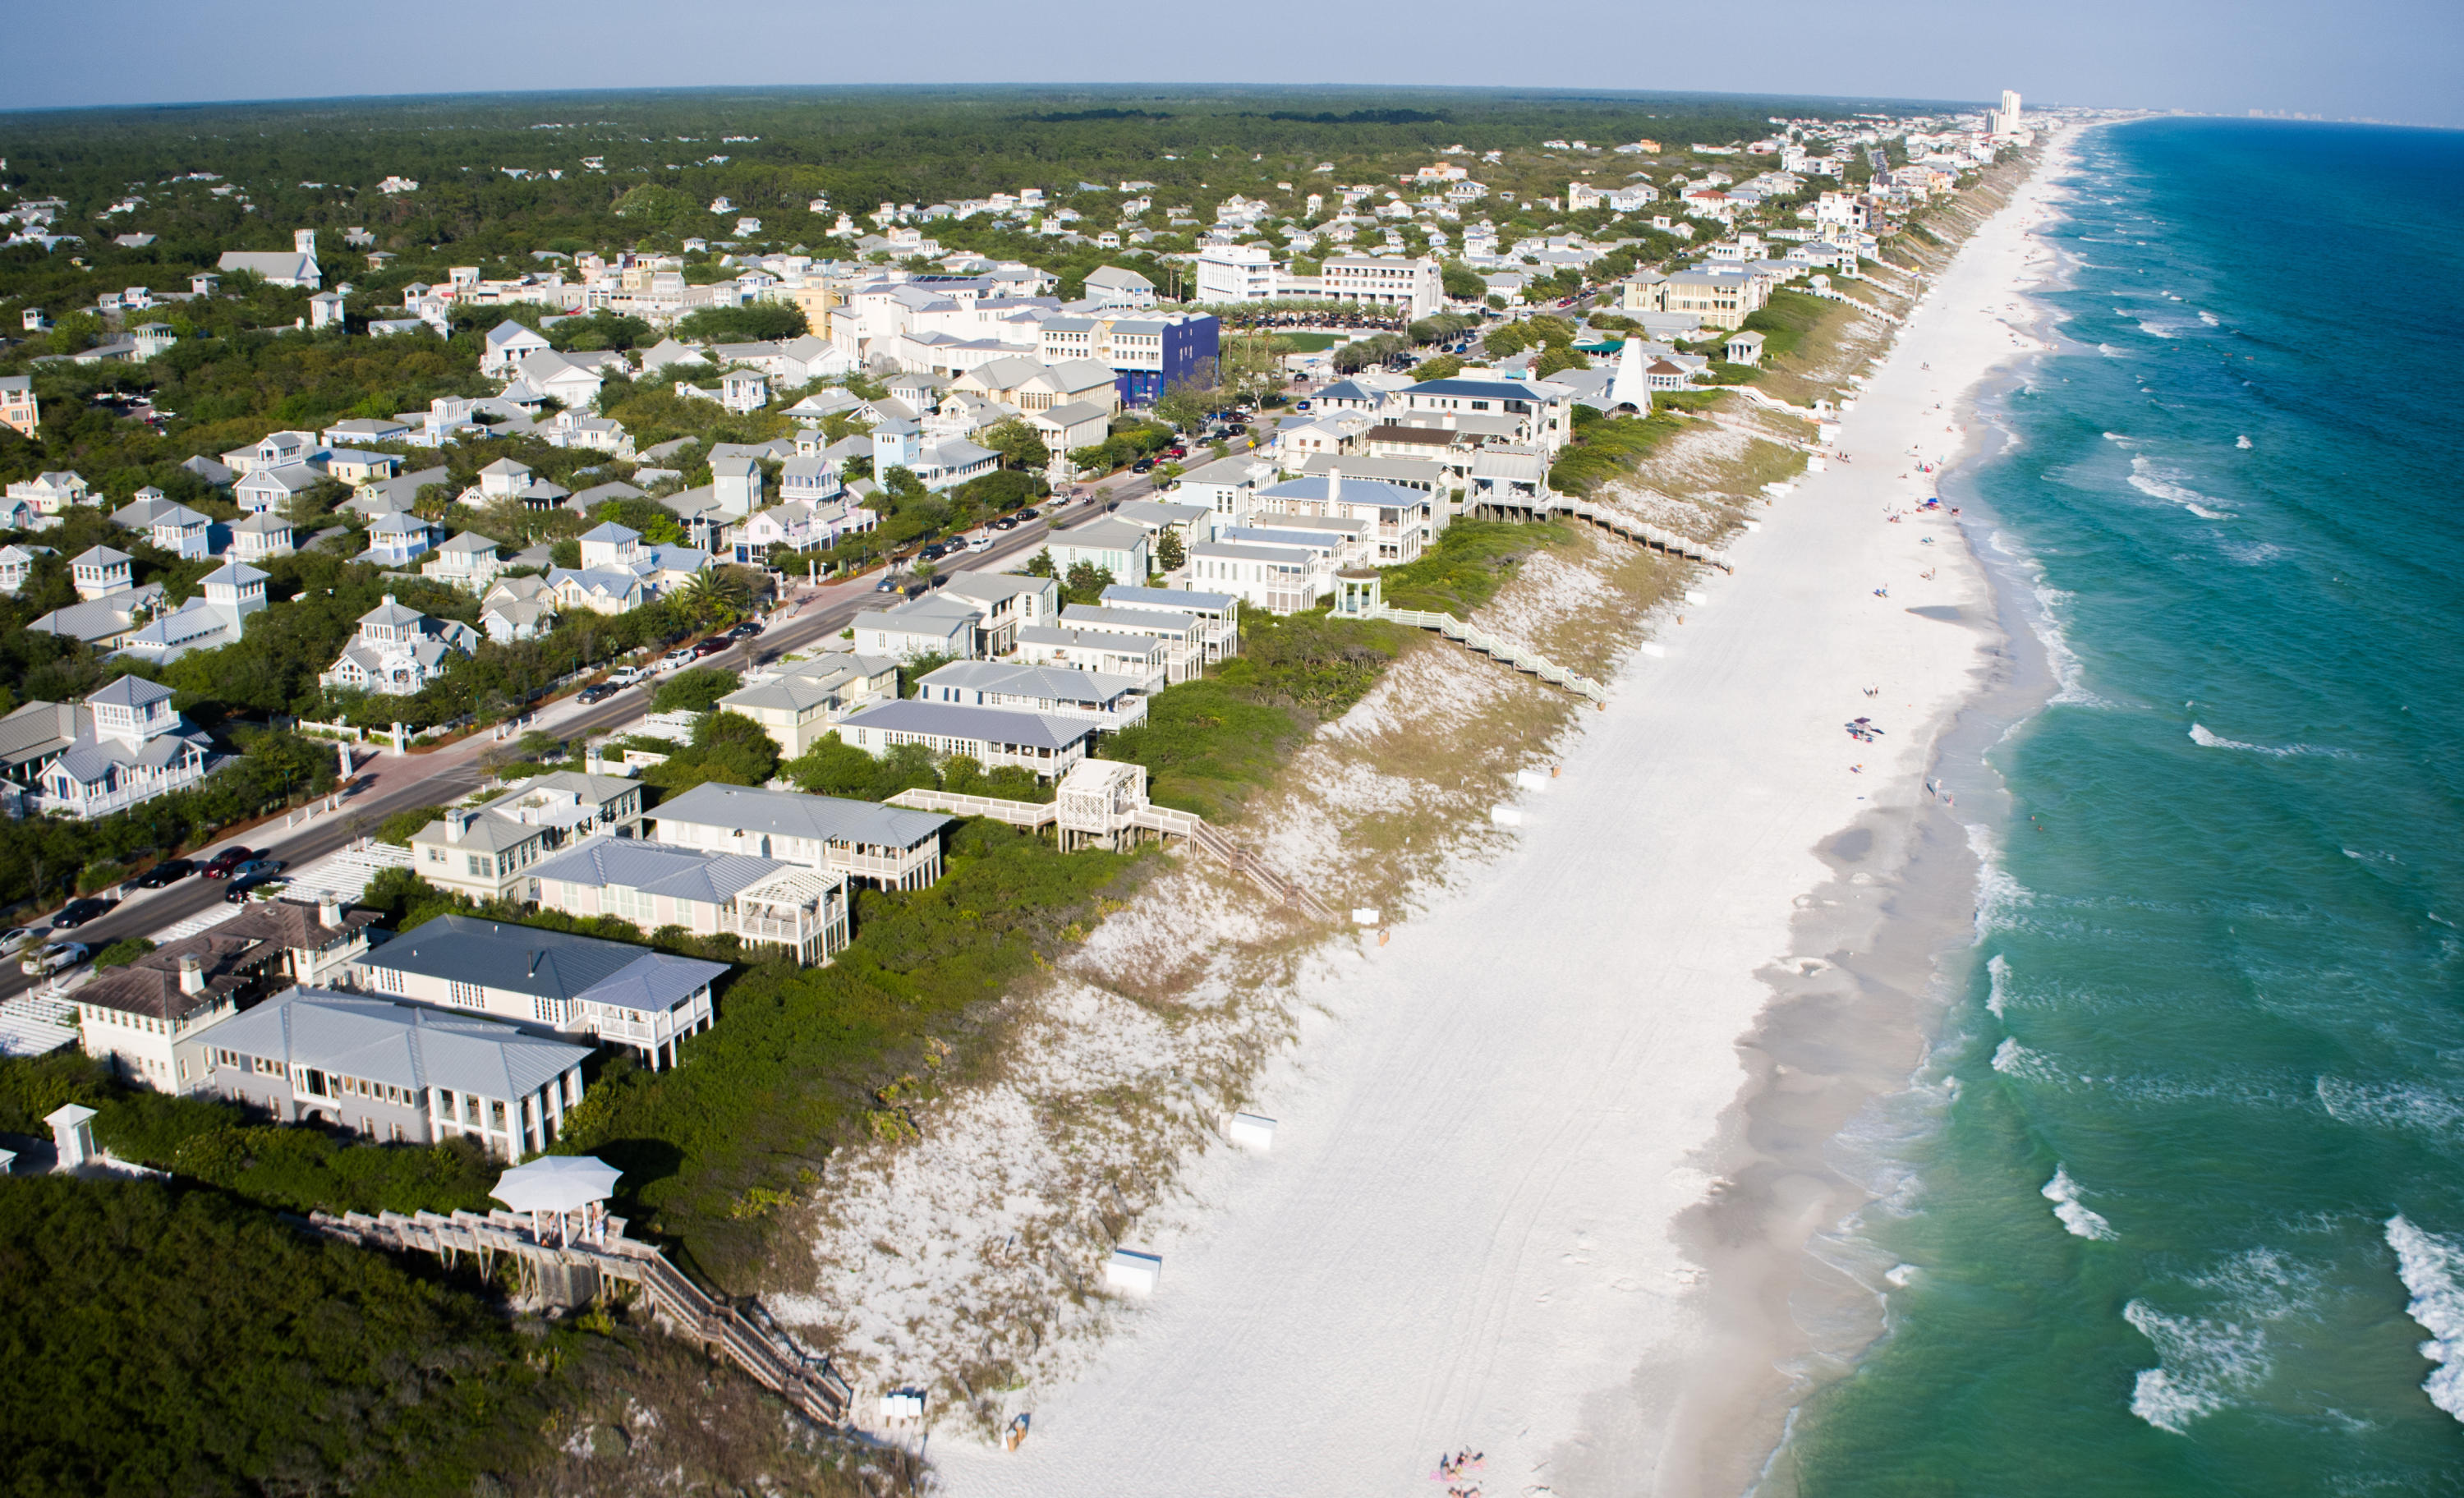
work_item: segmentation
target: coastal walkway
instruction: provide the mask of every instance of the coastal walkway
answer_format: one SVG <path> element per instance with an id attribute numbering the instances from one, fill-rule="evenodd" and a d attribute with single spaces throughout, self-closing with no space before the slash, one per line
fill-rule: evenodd
<path id="1" fill-rule="evenodd" d="M 1058 787 L 1054 804 L 1037 804 L 913 787 L 888 797 L 888 804 L 954 815 L 985 817 L 1036 833 L 1052 825 L 1063 848 L 1096 846 L 1118 848 L 1147 833 L 1180 838 L 1277 901 L 1320 921 L 1333 921 L 1335 913 L 1309 890 L 1279 873 L 1260 857 L 1194 813 L 1154 805 L 1146 797 L 1143 766 L 1089 759 L 1072 767 Z"/>
<path id="2" fill-rule="evenodd" d="M 485 1277 L 500 1257 L 515 1262 L 525 1288 L 546 1298 L 580 1304 L 595 1296 L 602 1279 L 637 1285 L 660 1315 L 684 1334 L 726 1356 L 809 1419 L 834 1428 L 847 1424 L 853 1392 L 825 1358 L 808 1354 L 764 1319 L 757 1319 L 707 1293 L 666 1260 L 656 1247 L 625 1238 L 623 1219 L 607 1218 L 607 1230 L 592 1241 L 552 1240 L 536 1231 L 529 1217 L 499 1209 L 487 1213 L 344 1214 L 339 1217 L 319 1212 L 293 1221 L 320 1235 L 363 1246 L 435 1254 L 450 1267 L 468 1254 Z"/>
<path id="3" fill-rule="evenodd" d="M 1511 667 L 1566 689 L 1603 706 L 1607 700 L 1607 687 L 1591 677 L 1557 665 L 1546 657 L 1490 634 L 1448 613 L 1381 606 L 1370 617 L 1434 631 Z"/>

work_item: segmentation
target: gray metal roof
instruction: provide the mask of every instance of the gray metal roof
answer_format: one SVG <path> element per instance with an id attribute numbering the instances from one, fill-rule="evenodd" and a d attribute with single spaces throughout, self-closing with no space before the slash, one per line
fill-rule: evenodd
<path id="1" fill-rule="evenodd" d="M 597 990 L 623 978 L 625 991 L 638 998 L 640 990 L 667 995 L 657 1007 L 665 1008 L 726 972 L 725 964 L 664 957 L 634 945 L 464 915 L 444 915 L 417 927 L 357 960 L 355 964 L 541 997 L 590 1002 L 610 1002 Z M 654 980 L 647 991 L 642 986 L 645 978 Z"/>
<path id="2" fill-rule="evenodd" d="M 486 1017 L 360 995 L 296 987 L 198 1033 L 201 1045 L 417 1090 L 437 1088 L 508 1101 L 533 1093 L 588 1058 L 588 1048 L 530 1033 Z"/>
<path id="3" fill-rule="evenodd" d="M 1196 620 L 1190 615 L 1142 609 L 1122 610 L 1085 605 L 1071 605 L 1063 609 L 1061 627 L 1107 632 L 1158 635 L 1166 638 L 1186 634 L 1196 628 Z"/>
<path id="4" fill-rule="evenodd" d="M 123 675 L 88 695 L 85 700 L 89 706 L 97 703 L 126 706 L 141 709 L 153 703 L 167 700 L 175 694 L 171 689 L 135 675 Z"/>
<path id="5" fill-rule="evenodd" d="M 707 782 L 664 803 L 648 815 L 652 822 L 711 826 L 841 844 L 912 848 L 954 822 L 954 818 L 853 800 Z"/>
<path id="6" fill-rule="evenodd" d="M 945 665 L 920 679 L 925 700 L 936 700 L 937 688 L 1034 697 L 1106 707 L 1125 696 L 1141 693 L 1145 684 L 1136 678 L 1057 668 L 991 661 L 957 661 Z"/>
<path id="7" fill-rule="evenodd" d="M 720 905 L 745 889 L 796 866 L 743 854 L 718 853 L 602 833 L 588 838 L 531 870 L 531 877 L 600 888 L 613 887 Z"/>
<path id="8" fill-rule="evenodd" d="M 864 728 L 913 733 L 1058 751 L 1087 739 L 1096 729 L 1089 722 L 1001 708 L 902 699 L 869 708 L 843 719 L 843 728 Z"/>

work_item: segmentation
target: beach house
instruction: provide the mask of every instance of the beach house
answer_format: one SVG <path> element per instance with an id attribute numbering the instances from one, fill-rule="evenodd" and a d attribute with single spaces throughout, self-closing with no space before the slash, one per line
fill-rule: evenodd
<path id="1" fill-rule="evenodd" d="M 949 816 L 838 798 L 706 782 L 661 804 L 646 821 L 647 835 L 659 842 L 715 852 L 737 852 L 792 864 L 892 890 L 922 889 L 937 882 L 942 870 L 943 838 L 956 822 Z"/>
<path id="2" fill-rule="evenodd" d="M 461 914 L 447 914 L 360 956 L 351 965 L 353 987 L 385 998 L 484 1015 L 629 1050 L 657 1070 L 675 1066 L 680 1040 L 712 1027 L 711 985 L 728 970 L 726 964 L 670 955 L 625 943 Z"/>

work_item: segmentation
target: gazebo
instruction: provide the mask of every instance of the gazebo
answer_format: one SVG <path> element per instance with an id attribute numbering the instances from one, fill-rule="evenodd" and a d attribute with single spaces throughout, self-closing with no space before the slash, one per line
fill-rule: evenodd
<path id="1" fill-rule="evenodd" d="M 577 1219 L 584 1242 L 604 1245 L 607 1217 L 605 1205 L 623 1171 L 594 1157 L 545 1156 L 504 1171 L 490 1195 L 514 1211 L 530 1213 L 538 1240 L 544 1244 L 552 1225 L 565 1247 L 572 1245 Z"/>

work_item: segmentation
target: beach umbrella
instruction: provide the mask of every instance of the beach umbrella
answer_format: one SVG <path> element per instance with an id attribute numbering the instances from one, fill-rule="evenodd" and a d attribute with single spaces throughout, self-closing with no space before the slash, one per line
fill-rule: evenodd
<path id="1" fill-rule="evenodd" d="M 562 1157 L 547 1156 L 504 1171 L 491 1195 L 515 1211 L 566 1213 L 610 1198 L 622 1171 L 592 1157 Z"/>

